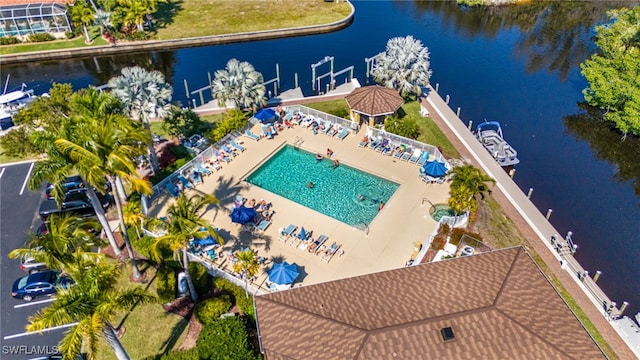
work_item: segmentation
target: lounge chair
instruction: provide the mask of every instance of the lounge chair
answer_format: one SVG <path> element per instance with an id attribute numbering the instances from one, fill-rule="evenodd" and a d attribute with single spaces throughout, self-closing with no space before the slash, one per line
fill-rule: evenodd
<path id="1" fill-rule="evenodd" d="M 202 164 L 198 162 L 195 163 L 195 168 L 202 174 L 206 176 L 209 176 L 212 172 L 208 169 L 202 166 Z"/>
<path id="2" fill-rule="evenodd" d="M 321 260 L 322 261 L 326 263 L 328 263 L 331 259 L 338 251 L 341 247 L 341 245 L 340 245 L 335 242 L 323 253 Z"/>
<path id="3" fill-rule="evenodd" d="M 289 224 L 286 228 L 281 231 L 279 236 L 279 240 L 285 242 L 285 244 L 297 228 L 297 226 L 293 224 Z"/>
<path id="4" fill-rule="evenodd" d="M 294 231 L 291 235 L 291 242 L 289 242 L 289 245 L 293 247 L 297 247 L 304 241 L 308 241 L 311 237 L 312 231 L 306 231 L 304 227 L 302 227 L 300 231 L 296 234 Z"/>
<path id="5" fill-rule="evenodd" d="M 428 151 L 424 151 L 417 162 L 417 165 L 422 166 L 424 166 L 428 160 L 430 155 Z"/>
<path id="6" fill-rule="evenodd" d="M 287 121 L 292 119 L 292 118 L 294 114 L 294 109 L 289 109 L 285 116 L 284 116 L 283 120 Z"/>
<path id="7" fill-rule="evenodd" d="M 385 149 L 385 148 L 389 146 L 389 139 L 385 138 L 384 138 L 378 147 L 375 149 L 377 153 L 378 152 L 383 153 Z"/>
<path id="8" fill-rule="evenodd" d="M 343 126 L 341 131 L 338 135 L 338 139 L 340 140 L 344 140 L 344 139 L 349 133 L 349 129 L 345 126 Z"/>
<path id="9" fill-rule="evenodd" d="M 403 154 L 402 153 L 401 160 L 404 161 L 408 161 L 412 155 L 413 153 L 413 152 L 412 148 L 407 148 Z"/>
<path id="10" fill-rule="evenodd" d="M 419 159 L 421 157 L 422 151 L 419 149 L 415 149 L 411 157 L 408 161 L 410 163 L 416 163 Z"/>
<path id="11" fill-rule="evenodd" d="M 400 150 L 398 151 L 394 151 L 393 153 L 393 157 L 397 159 L 401 159 L 401 158 L 403 155 L 405 151 L 404 150 Z"/>
<path id="12" fill-rule="evenodd" d="M 271 223 L 271 221 L 264 219 L 266 220 L 263 220 L 255 226 L 254 231 L 256 230 L 260 231 L 264 231 L 268 228 Z"/>
<path id="13" fill-rule="evenodd" d="M 192 188 L 193 188 L 193 184 L 187 179 L 183 176 L 185 175 L 180 175 L 177 177 L 180 182 L 181 182 L 185 189 Z"/>
<path id="14" fill-rule="evenodd" d="M 360 141 L 358 146 L 364 148 L 368 146 L 370 142 L 370 138 L 367 136 Z"/>
<path id="15" fill-rule="evenodd" d="M 327 133 L 328 136 L 332 137 L 336 135 L 339 131 L 339 129 L 340 125 L 336 124 L 335 123 Z"/>
<path id="16" fill-rule="evenodd" d="M 217 159 L 220 160 L 224 161 L 225 163 L 229 163 L 231 160 L 231 158 L 224 153 L 219 150 L 216 150 L 214 154 Z"/>
<path id="17" fill-rule="evenodd" d="M 173 197 L 177 197 L 180 195 L 180 191 L 173 182 L 168 182 L 166 185 L 167 192 Z"/>
<path id="18" fill-rule="evenodd" d="M 307 248 L 307 252 L 317 254 L 322 246 L 326 241 L 329 238 L 325 235 L 321 235 Z"/>
<path id="19" fill-rule="evenodd" d="M 198 184 L 202 184 L 203 182 L 202 176 L 200 172 L 198 170 L 194 169 L 195 170 L 192 170 L 189 176 L 193 181 L 194 182 Z"/>
<path id="20" fill-rule="evenodd" d="M 391 156 L 391 155 L 393 151 L 393 145 L 390 143 L 383 147 L 381 152 L 382 154 L 387 156 Z"/>
<path id="21" fill-rule="evenodd" d="M 382 137 L 378 136 L 369 146 L 370 149 L 376 149 L 382 142 Z"/>
<path id="22" fill-rule="evenodd" d="M 262 126 L 262 133 L 264 137 L 268 139 L 272 139 L 275 133 L 269 129 L 269 126 L 263 125 Z"/>
<path id="23" fill-rule="evenodd" d="M 250 129 L 246 129 L 245 131 L 245 135 L 250 138 L 256 141 L 259 141 L 260 139 L 260 137 L 252 132 Z"/>
<path id="24" fill-rule="evenodd" d="M 239 154 L 234 150 L 236 149 L 233 149 L 226 144 L 221 147 L 221 148 L 225 153 L 230 154 L 234 157 L 235 157 Z"/>
<path id="25" fill-rule="evenodd" d="M 324 123 L 324 127 L 321 131 L 321 133 L 326 134 L 327 134 L 332 127 L 332 122 L 328 120 Z"/>
<path id="26" fill-rule="evenodd" d="M 247 149 L 246 148 L 236 143 L 235 139 L 231 139 L 230 142 L 231 146 L 235 149 L 241 152 L 243 152 Z"/>
<path id="27" fill-rule="evenodd" d="M 315 122 L 315 118 L 314 118 L 311 116 L 307 116 L 301 121 L 300 125 L 305 128 L 311 126 L 311 124 Z"/>

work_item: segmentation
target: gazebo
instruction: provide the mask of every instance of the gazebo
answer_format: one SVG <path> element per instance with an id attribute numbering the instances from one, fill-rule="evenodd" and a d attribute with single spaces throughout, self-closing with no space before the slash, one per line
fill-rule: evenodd
<path id="1" fill-rule="evenodd" d="M 357 122 L 360 122 L 360 116 L 364 116 L 368 121 L 369 125 L 373 126 L 377 120 L 383 120 L 388 115 L 394 114 L 404 102 L 402 98 L 396 90 L 387 88 L 377 85 L 356 88 L 350 95 L 346 96 L 346 100 L 350 108 L 350 114 L 352 119 Z"/>

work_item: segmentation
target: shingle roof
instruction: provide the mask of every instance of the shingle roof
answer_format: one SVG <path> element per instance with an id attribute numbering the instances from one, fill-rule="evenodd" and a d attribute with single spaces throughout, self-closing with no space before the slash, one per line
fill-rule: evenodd
<path id="1" fill-rule="evenodd" d="M 401 359 L 405 358 L 454 359 L 494 359 L 498 358 L 521 359 L 601 359 L 605 357 L 599 348 L 533 261 L 523 248 L 512 248 L 477 255 L 350 278 L 263 295 L 256 297 L 256 311 L 262 347 L 268 360 L 279 359 Z M 443 327 L 452 327 L 456 339 L 445 342 L 440 332 Z"/>
<path id="2" fill-rule="evenodd" d="M 384 115 L 394 113 L 404 102 L 402 98 L 397 91 L 377 85 L 357 88 L 345 98 L 351 110 L 370 116 Z"/>

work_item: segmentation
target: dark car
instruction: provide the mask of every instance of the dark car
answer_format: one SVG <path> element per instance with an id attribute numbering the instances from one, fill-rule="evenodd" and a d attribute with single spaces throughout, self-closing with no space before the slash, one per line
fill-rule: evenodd
<path id="1" fill-rule="evenodd" d="M 36 272 L 24 277 L 17 279 L 14 283 L 12 289 L 12 296 L 18 299 L 22 299 L 26 301 L 30 301 L 39 296 L 49 296 L 57 293 L 57 292 L 60 287 L 67 288 L 74 284 L 71 278 L 62 275 L 59 271 L 48 270 L 46 271 Z"/>
<path id="2" fill-rule="evenodd" d="M 46 221 L 51 214 L 73 213 L 85 217 L 96 215 L 94 210 L 86 190 L 87 189 L 82 188 L 72 190 L 66 193 L 60 208 L 56 201 L 45 200 L 40 204 L 39 214 L 42 220 Z M 97 193 L 97 195 L 101 202 L 103 209 L 107 209 L 112 203 L 111 196 L 107 194 L 105 195 Z"/>
<path id="3" fill-rule="evenodd" d="M 84 184 L 82 178 L 78 175 L 72 176 L 66 178 L 62 183 L 62 187 L 65 193 L 75 190 L 84 188 Z M 45 193 L 45 197 L 50 200 L 55 200 L 51 192 L 54 188 L 54 184 L 48 183 L 46 187 Z M 105 194 L 111 192 L 111 184 L 107 181 L 106 189 Z M 94 187 L 94 191 L 96 190 Z"/>

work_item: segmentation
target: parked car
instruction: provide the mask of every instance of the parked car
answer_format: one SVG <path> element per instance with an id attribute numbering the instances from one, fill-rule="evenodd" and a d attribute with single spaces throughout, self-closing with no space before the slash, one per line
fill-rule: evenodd
<path id="1" fill-rule="evenodd" d="M 40 206 L 39 213 L 40 216 L 43 221 L 47 221 L 48 217 L 53 214 L 60 214 L 69 212 L 86 217 L 95 215 L 95 212 L 85 189 L 81 188 L 72 190 L 66 193 L 60 208 L 56 201 L 46 200 L 48 199 L 43 200 Z M 112 203 L 112 197 L 108 194 L 103 194 L 97 193 L 99 199 L 100 199 L 102 207 L 106 210 Z"/>
<path id="2" fill-rule="evenodd" d="M 60 287 L 67 288 L 73 285 L 74 283 L 72 279 L 66 276 L 61 275 L 59 271 L 48 270 L 46 271 L 36 272 L 24 277 L 19 278 L 14 282 L 11 295 L 15 298 L 30 301 L 39 296 L 50 296 L 56 294 Z"/>
<path id="3" fill-rule="evenodd" d="M 66 194 L 71 191 L 84 188 L 84 184 L 82 178 L 78 175 L 72 176 L 66 178 L 62 184 L 63 188 Z M 45 197 L 51 200 L 55 200 L 51 192 L 54 188 L 54 185 L 50 183 L 47 183 L 45 193 Z M 111 192 L 111 185 L 107 180 L 106 187 L 104 193 L 108 193 Z M 98 191 L 95 189 L 94 187 L 94 191 Z"/>
<path id="4" fill-rule="evenodd" d="M 21 257 L 21 263 L 20 267 L 23 271 L 27 271 L 30 274 L 34 272 L 46 270 L 46 266 L 44 263 L 40 262 L 36 262 L 34 258 L 28 255 L 25 255 Z"/>

